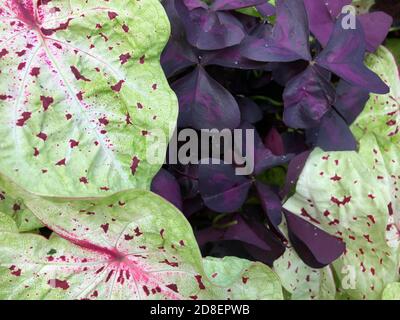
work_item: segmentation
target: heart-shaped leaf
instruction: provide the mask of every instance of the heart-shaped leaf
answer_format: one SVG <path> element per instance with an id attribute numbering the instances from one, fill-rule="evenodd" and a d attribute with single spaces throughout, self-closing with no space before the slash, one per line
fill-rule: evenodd
<path id="1" fill-rule="evenodd" d="M 317 66 L 309 66 L 306 70 L 292 79 L 286 86 L 283 97 L 285 105 L 284 120 L 288 126 L 296 128 L 311 128 L 319 125 L 324 115 L 330 110 L 335 98 L 335 90 L 330 81 L 330 74 L 323 69 Z"/>
<path id="2" fill-rule="evenodd" d="M 385 95 L 373 95 L 369 102 L 353 126 L 352 130 L 357 137 L 361 137 L 365 132 L 369 132 L 385 136 L 394 143 L 400 142 L 400 78 L 395 60 L 391 52 L 384 47 L 380 47 L 375 54 L 371 54 L 367 56 L 366 62 L 376 73 L 381 75 L 382 79 L 389 84 L 390 92 Z"/>
<path id="3" fill-rule="evenodd" d="M 309 49 L 309 33 L 307 15 L 302 1 L 298 1 L 278 0 L 276 6 L 277 20 L 270 34 L 262 38 L 258 37 L 249 37 L 249 39 L 245 40 L 242 46 L 242 52 L 244 56 L 255 61 L 276 62 L 288 62 L 303 59 L 308 61 L 311 60 Z"/>
<path id="4" fill-rule="evenodd" d="M 385 106 L 392 93 L 385 96 L 372 95 L 364 111 L 372 121 L 367 125 L 363 113 L 353 126 L 359 145 L 359 152 L 324 152 L 318 149 L 313 152 L 307 162 L 296 189 L 296 194 L 286 202 L 284 208 L 300 216 L 308 213 L 305 218 L 312 223 L 316 221 L 328 232 L 342 239 L 346 244 L 346 253 L 331 265 L 337 277 L 337 290 L 339 297 L 357 299 L 380 299 L 386 286 L 399 280 L 398 270 L 400 241 L 398 228 L 399 224 L 399 174 L 400 150 L 397 140 L 397 135 L 388 135 L 387 126 L 387 113 L 383 106 L 396 111 L 398 106 Z M 380 48 L 377 55 L 371 55 L 368 60 L 368 65 L 376 72 L 382 75 L 388 83 L 396 89 L 398 85 L 398 71 L 394 59 L 386 49 Z M 279 270 L 281 277 L 286 271 Z"/>
<path id="5" fill-rule="evenodd" d="M 170 89 L 159 64 L 159 56 L 169 36 L 168 20 L 159 1 L 154 0 L 136 1 L 85 1 L 81 0 L 65 1 L 1 0 L 0 49 L 3 53 L 0 60 L 0 131 L 3 141 L 0 151 L 0 168 L 27 189 L 44 195 L 71 196 L 78 194 L 82 196 L 94 196 L 137 187 L 148 189 L 152 179 L 161 165 L 150 164 L 146 158 L 147 142 L 153 130 L 162 130 L 168 138 L 177 115 L 176 97 Z M 158 147 L 165 148 L 166 141 Z"/>
<path id="6" fill-rule="evenodd" d="M 91 198 L 83 200 L 71 200 L 60 198 L 43 198 L 21 191 L 28 206 L 38 218 L 56 233 L 49 240 L 37 235 L 17 233 L 13 220 L 0 213 L 1 226 L 0 231 L 0 299 L 6 299 L 210 299 L 279 299 L 282 295 L 278 280 L 269 268 L 261 264 L 233 258 L 222 260 L 209 259 L 205 261 L 205 270 L 201 255 L 189 224 L 182 214 L 173 206 L 161 198 L 147 191 L 131 190 L 103 198 Z M 227 268 L 227 260 L 231 263 L 231 269 Z M 267 282 L 259 281 L 260 276 Z"/>
<path id="7" fill-rule="evenodd" d="M 174 82 L 172 86 L 179 99 L 179 104 L 180 110 L 178 122 L 179 127 L 191 127 L 197 129 L 221 129 L 229 128 L 234 129 L 240 124 L 240 110 L 233 96 L 221 85 L 207 74 L 203 67 L 199 66 L 194 71 Z"/>
<path id="8" fill-rule="evenodd" d="M 388 93 L 389 89 L 385 83 L 374 73 L 364 65 L 364 57 L 366 49 L 366 43 L 364 33 L 362 28 L 346 29 L 342 27 L 342 16 L 336 22 L 332 35 L 325 49 L 320 53 L 316 59 L 316 63 L 336 74 L 345 80 L 354 85 L 360 86 L 371 92 L 382 94 Z"/>

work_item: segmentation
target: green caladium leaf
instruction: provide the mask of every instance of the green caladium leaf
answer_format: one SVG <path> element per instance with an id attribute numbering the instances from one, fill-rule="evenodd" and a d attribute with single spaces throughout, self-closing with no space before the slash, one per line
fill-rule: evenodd
<path id="1" fill-rule="evenodd" d="M 400 300 L 400 283 L 398 282 L 390 284 L 385 288 L 385 289 L 382 295 L 382 300 Z"/>
<path id="2" fill-rule="evenodd" d="M 375 4 L 375 0 L 353 0 L 352 3 L 352 4 L 356 9 L 358 14 L 363 14 L 368 13 L 371 7 Z"/>
<path id="3" fill-rule="evenodd" d="M 274 269 L 280 278 L 283 286 L 290 294 L 290 300 L 334 300 L 336 295 L 336 287 L 332 271 L 330 267 L 326 267 L 321 269 L 314 269 L 306 265 L 296 252 L 293 247 L 289 246 L 281 257 L 274 262 Z M 288 238 L 286 221 L 281 224 L 280 228 Z"/>
<path id="4" fill-rule="evenodd" d="M 387 121 L 394 120 L 396 127 L 399 108 L 398 102 L 399 82 L 397 66 L 391 54 L 385 48 L 380 48 L 377 54 L 369 57 L 368 62 L 371 69 L 382 76 L 391 87 L 391 92 L 385 96 L 372 95 L 363 113 L 352 127 L 360 145 L 358 152 L 325 152 L 319 149 L 315 150 L 308 160 L 298 183 L 295 195 L 286 202 L 285 208 L 290 211 L 303 217 L 307 216 L 311 223 L 316 223 L 326 231 L 342 239 L 346 244 L 346 253 L 329 267 L 319 271 L 319 281 L 323 280 L 323 273 L 332 268 L 340 298 L 361 299 L 380 299 L 386 286 L 399 280 L 399 247 L 400 243 L 399 230 L 400 207 L 398 186 L 400 175 L 400 149 L 397 131 Z M 284 287 L 295 296 L 299 290 L 294 280 Z M 282 278 L 288 275 L 281 264 L 278 273 Z"/>
<path id="5" fill-rule="evenodd" d="M 146 155 L 149 143 L 165 155 L 167 141 L 154 141 L 153 134 L 157 129 L 169 137 L 175 124 L 178 110 L 176 98 L 169 87 L 159 63 L 159 57 L 168 39 L 170 31 L 169 22 L 161 4 L 156 0 L 121 0 L 117 1 L 97 0 L 72 0 L 34 1 L 0 0 L 0 7 L 0 132 L 2 140 L 0 147 L 0 168 L 28 190 L 47 196 L 96 196 L 100 194 L 110 194 L 130 188 L 149 189 L 152 178 L 162 164 L 153 164 Z"/>
<path id="6" fill-rule="evenodd" d="M 8 188 L 7 184 L 3 184 L 0 176 L 0 186 L 2 186 L 0 189 L 0 211 L 15 219 L 17 225 L 20 232 L 25 232 L 34 230 L 43 226 L 40 222 L 25 205 L 23 199 L 17 197 L 13 197 L 12 190 Z"/>
<path id="7" fill-rule="evenodd" d="M 41 221 L 56 233 L 48 240 L 38 235 L 18 233 L 10 218 L 0 213 L 0 299 L 265 299 L 282 299 L 282 290 L 276 275 L 265 265 L 234 258 L 227 258 L 223 260 L 207 258 L 204 263 L 190 225 L 183 215 L 172 205 L 160 197 L 148 191 L 129 190 L 108 197 L 73 200 L 62 198 L 41 198 L 19 189 L 19 194 L 23 194 L 27 206 Z M 11 181 L 12 188 L 18 188 Z"/>
<path id="8" fill-rule="evenodd" d="M 399 64 L 400 66 L 400 39 L 396 38 L 390 38 L 385 41 L 385 45 L 392 53 L 396 60 L 398 66 Z"/>
<path id="9" fill-rule="evenodd" d="M 400 81 L 398 69 L 393 55 L 389 50 L 382 46 L 373 54 L 367 55 L 366 64 L 376 73 L 377 73 L 390 88 L 390 92 L 385 95 L 372 95 L 364 110 L 352 127 L 352 131 L 359 140 L 365 133 L 371 132 L 387 138 L 392 142 L 397 144 L 400 140 Z"/>
<path id="10" fill-rule="evenodd" d="M 246 299 L 257 300 L 263 299 L 276 300 L 283 300 L 282 287 L 279 277 L 267 267 L 260 263 L 256 263 L 234 257 L 226 257 L 222 259 L 216 258 L 208 257 L 203 260 L 205 271 L 212 284 L 224 288 L 231 288 L 230 298 L 234 300 Z"/>

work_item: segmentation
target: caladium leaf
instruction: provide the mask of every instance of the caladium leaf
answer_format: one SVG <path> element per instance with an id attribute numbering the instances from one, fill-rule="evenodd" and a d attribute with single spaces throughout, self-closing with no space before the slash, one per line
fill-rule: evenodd
<path id="1" fill-rule="evenodd" d="M 257 37 L 251 37 L 243 43 L 242 48 L 243 55 L 248 58 L 256 61 L 275 62 L 288 62 L 303 59 L 308 61 L 311 60 L 309 49 L 309 33 L 307 15 L 302 1 L 298 1 L 278 0 L 276 4 L 276 12 L 277 18 L 276 23 L 268 36 L 263 38 Z"/>
<path id="2" fill-rule="evenodd" d="M 384 128 L 384 124 L 387 120 L 386 113 L 381 111 L 381 102 L 373 94 L 364 111 L 374 117 L 376 126 L 359 131 L 356 135 L 360 146 L 358 152 L 334 152 L 328 153 L 317 149 L 311 155 L 299 180 L 295 195 L 285 204 L 285 208 L 299 215 L 306 211 L 309 222 L 319 221 L 321 226 L 330 233 L 342 238 L 346 245 L 346 253 L 332 265 L 337 278 L 339 296 L 343 298 L 364 299 L 379 299 L 387 285 L 399 280 L 398 266 L 400 240 L 398 234 L 399 191 L 397 187 L 399 172 L 399 148 L 395 136 L 388 136 L 386 131 L 378 128 Z M 398 79 L 398 73 L 394 60 L 386 50 L 381 48 L 371 61 L 376 62 L 369 65 L 376 73 L 385 60 L 388 70 L 378 72 L 386 79 Z M 353 128 L 362 128 L 363 117 L 359 116 Z"/>
<path id="3" fill-rule="evenodd" d="M 321 269 L 314 269 L 306 265 L 296 252 L 293 247 L 288 247 L 283 255 L 274 262 L 274 269 L 279 276 L 286 291 L 290 293 L 290 300 L 309 300 L 313 299 L 318 300 L 334 300 L 336 295 L 336 287 L 332 270 L 329 266 Z M 280 228 L 287 234 L 287 226 L 285 221 Z"/>
<path id="4" fill-rule="evenodd" d="M 10 221 L 0 228 L 0 299 L 7 299 L 180 299 L 267 299 L 279 297 L 280 289 L 276 279 L 269 268 L 259 263 L 253 263 L 230 258 L 231 263 L 244 267 L 228 274 L 210 274 L 210 270 L 225 271 L 225 261 L 211 260 L 205 271 L 200 253 L 189 224 L 179 211 L 163 199 L 147 191 L 130 190 L 104 198 L 81 200 L 68 200 L 60 198 L 42 198 L 26 193 L 28 205 L 36 215 L 57 233 L 48 240 L 40 236 L 29 234 L 20 234 L 10 225 Z M 266 291 L 264 283 L 246 282 L 243 278 L 250 280 L 259 277 L 265 279 L 270 278 L 272 282 Z M 0 215 L 0 221 L 7 220 L 6 216 Z"/>
<path id="5" fill-rule="evenodd" d="M 275 273 L 271 272 L 266 266 L 260 263 L 253 263 L 247 260 L 235 258 L 236 257 L 227 257 L 220 259 L 209 257 L 203 260 L 205 271 L 209 278 L 212 284 L 223 288 L 230 287 L 232 288 L 231 298 L 234 300 L 238 300 L 243 299 L 242 289 L 246 291 L 245 295 L 250 299 L 255 300 L 265 299 L 272 300 L 283 300 L 283 295 L 280 280 Z M 241 279 L 241 281 L 232 281 L 232 279 Z"/>
<path id="6" fill-rule="evenodd" d="M 388 285 L 383 292 L 382 296 L 382 300 L 400 300 L 400 283 L 398 282 L 396 282 Z"/>
<path id="7" fill-rule="evenodd" d="M 325 49 L 320 53 L 316 59 L 316 63 L 325 68 L 331 71 L 350 83 L 356 85 L 363 87 L 371 92 L 383 94 L 387 93 L 389 89 L 385 83 L 374 73 L 364 65 L 364 56 L 366 48 L 364 33 L 362 28 L 348 29 L 343 29 L 342 24 L 342 18 L 339 18 L 336 23 L 331 37 Z"/>
<path id="8" fill-rule="evenodd" d="M 284 116 L 284 120 L 287 125 L 294 128 L 313 128 L 320 124 L 322 117 L 330 110 L 335 98 L 335 90 L 330 81 L 330 74 L 325 72 L 325 70 L 317 66 L 313 66 L 311 65 L 303 72 L 295 77 L 287 83 L 283 96 L 285 107 Z"/>
<path id="9" fill-rule="evenodd" d="M 215 129 L 236 128 L 240 122 L 240 111 L 236 101 L 232 95 L 222 86 L 208 75 L 206 71 L 199 65 L 195 70 L 173 83 L 172 87 L 179 98 L 179 103 L 180 111 L 178 121 L 178 127 L 191 127 L 197 129 Z"/>
<path id="10" fill-rule="evenodd" d="M 163 130 L 167 137 L 172 133 L 170 129 L 177 117 L 176 97 L 170 89 L 159 64 L 159 56 L 168 38 L 169 32 L 168 20 L 159 1 L 147 0 L 138 2 L 126 1 L 32 1 L 1 0 L 0 5 L 0 16 L 2 21 L 0 31 L 0 49 L 3 53 L 0 62 L 0 131 L 3 138 L 0 155 L 0 167 L 28 189 L 44 195 L 71 196 L 78 194 L 82 196 L 93 196 L 137 187 L 147 189 L 160 166 L 149 163 L 146 157 L 146 145 L 152 130 Z M 164 142 L 159 148 L 166 148 Z"/>
<path id="11" fill-rule="evenodd" d="M 26 232 L 41 228 L 43 226 L 42 224 L 25 205 L 23 199 L 14 193 L 12 189 L 5 182 L 4 184 L 0 177 L 0 212 L 7 214 L 11 218 L 13 218 L 20 232 Z"/>
<path id="12" fill-rule="evenodd" d="M 301 212 L 301 215 L 313 222 L 313 224 L 297 216 L 285 209 L 283 209 L 287 223 L 289 237 L 294 248 L 299 255 L 306 264 L 313 268 L 321 268 L 327 266 L 343 254 L 345 247 L 344 242 L 329 234 L 315 226 L 321 224 L 318 220 L 310 218 L 308 213 L 304 208 Z"/>
<path id="13" fill-rule="evenodd" d="M 397 64 L 391 52 L 384 47 L 380 47 L 375 54 L 370 54 L 366 60 L 366 64 L 375 72 L 381 76 L 384 81 L 390 86 L 390 92 L 385 95 L 372 95 L 364 110 L 358 118 L 352 129 L 354 133 L 357 137 L 361 137 L 366 132 L 374 133 L 385 136 L 394 143 L 400 142 L 400 79 Z"/>
<path id="14" fill-rule="evenodd" d="M 351 273 L 353 286 L 346 286 L 341 284 L 340 290 L 342 296 L 357 299 L 372 299 L 379 298 L 386 285 L 399 279 L 398 268 L 398 250 L 400 242 L 398 235 L 398 221 L 399 203 L 397 199 L 399 193 L 396 188 L 398 174 L 399 148 L 393 144 L 388 144 L 386 140 L 377 139 L 374 135 L 368 134 L 360 140 L 360 152 L 338 152 L 328 153 L 318 150 L 312 153 L 300 178 L 296 189 L 297 193 L 285 204 L 285 208 L 299 215 L 303 212 L 307 212 L 309 220 L 318 220 L 323 228 L 330 233 L 342 238 L 346 245 L 346 253 L 333 264 L 336 273 L 341 281 Z"/>

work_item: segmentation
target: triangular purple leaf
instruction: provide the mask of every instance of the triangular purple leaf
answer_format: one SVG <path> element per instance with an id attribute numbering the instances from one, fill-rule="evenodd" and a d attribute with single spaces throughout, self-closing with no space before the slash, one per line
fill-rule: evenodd
<path id="1" fill-rule="evenodd" d="M 332 35 L 326 47 L 318 56 L 316 60 L 317 64 L 331 71 L 352 84 L 360 86 L 372 92 L 382 94 L 388 93 L 389 89 L 385 83 L 373 72 L 364 65 L 364 57 L 366 49 L 365 37 L 362 28 L 349 29 L 345 30 L 342 26 L 342 19 L 339 18 L 336 24 Z"/>
<path id="2" fill-rule="evenodd" d="M 165 169 L 161 169 L 159 173 L 154 177 L 151 187 L 151 191 L 159 195 L 174 205 L 179 209 L 182 210 L 182 200 L 180 188 L 178 183 L 175 177 Z"/>
<path id="3" fill-rule="evenodd" d="M 309 143 L 314 146 L 319 147 L 325 151 L 354 151 L 357 147 L 357 143 L 348 125 L 345 121 L 336 111 L 332 110 L 332 111 L 326 114 L 322 120 L 320 126 L 316 128 L 307 131 L 307 138 Z"/>
<path id="4" fill-rule="evenodd" d="M 211 164 L 211 159 L 208 159 L 210 164 L 201 164 L 199 167 L 199 189 L 206 206 L 215 211 L 224 213 L 227 212 L 235 212 L 241 207 L 247 198 L 247 195 L 252 184 L 251 180 L 244 176 L 236 175 L 235 169 L 232 165 L 219 162 L 219 164 Z"/>
<path id="5" fill-rule="evenodd" d="M 283 96 L 285 107 L 284 116 L 284 120 L 287 125 L 294 128 L 311 128 L 317 126 L 320 122 L 322 118 L 330 109 L 335 99 L 335 90 L 332 85 L 328 76 L 317 66 L 310 65 L 304 72 L 298 75 L 289 82 L 286 87 Z"/>
<path id="6" fill-rule="evenodd" d="M 364 109 L 366 103 L 370 97 L 369 92 L 364 89 L 360 87 L 351 85 L 345 81 L 341 80 L 338 85 L 336 89 L 336 101 L 334 107 L 346 121 L 350 125 L 354 122 L 359 115 Z"/>
<path id="7" fill-rule="evenodd" d="M 272 226 L 277 230 L 282 221 L 282 210 L 281 212 L 282 207 L 281 200 L 277 194 L 267 185 L 261 182 L 257 181 L 255 185 L 256 187 L 257 193 L 263 209 L 271 226 Z"/>
<path id="8" fill-rule="evenodd" d="M 379 46 L 383 43 L 388 33 L 393 22 L 393 18 L 387 14 L 383 12 L 373 12 L 357 16 L 360 22 L 366 35 L 367 50 L 371 52 L 375 52 Z"/>
<path id="9" fill-rule="evenodd" d="M 216 0 L 212 3 L 211 8 L 212 10 L 217 11 L 229 10 L 233 10 L 250 7 L 259 5 L 264 4 L 266 0 Z"/>
<path id="10" fill-rule="evenodd" d="M 172 87 L 179 99 L 180 110 L 178 122 L 178 127 L 191 127 L 197 129 L 215 129 L 236 128 L 240 122 L 240 110 L 233 96 L 222 86 L 208 75 L 202 67 L 198 66 L 195 70 L 173 83 Z"/>
<path id="11" fill-rule="evenodd" d="M 252 60 L 270 62 L 286 62 L 298 60 L 311 60 L 309 49 L 309 33 L 307 15 L 302 1 L 278 0 L 276 6 L 277 16 L 277 20 L 272 30 L 271 35 L 263 38 L 255 37 L 250 37 L 242 44 L 242 52 L 244 56 Z"/>
<path id="12" fill-rule="evenodd" d="M 195 5 L 191 7 L 184 4 L 188 1 L 179 0 L 175 0 L 175 6 L 178 13 L 184 26 L 189 43 L 201 50 L 216 50 L 239 44 L 245 36 L 245 33 L 240 21 L 228 12 L 217 12 L 212 10 L 207 7 Z"/>
<path id="13" fill-rule="evenodd" d="M 283 208 L 288 226 L 289 237 L 293 246 L 298 254 L 306 264 L 313 268 L 322 268 L 332 263 L 344 253 L 345 249 L 345 245 L 342 241 L 335 237 L 318 228 L 313 224 L 303 219 L 284 209 Z M 302 213 L 307 216 L 306 212 Z"/>

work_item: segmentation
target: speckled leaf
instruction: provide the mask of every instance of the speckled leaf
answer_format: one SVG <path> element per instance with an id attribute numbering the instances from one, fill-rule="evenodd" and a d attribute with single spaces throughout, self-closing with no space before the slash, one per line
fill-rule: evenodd
<path id="1" fill-rule="evenodd" d="M 398 282 L 390 284 L 385 288 L 385 289 L 382 295 L 382 300 L 400 300 L 400 283 Z"/>
<path id="2" fill-rule="evenodd" d="M 146 158 L 146 145 L 153 129 L 161 129 L 166 133 L 177 117 L 176 97 L 170 89 L 159 64 L 159 56 L 169 36 L 169 22 L 158 0 L 133 1 L 79 0 L 64 1 L 0 0 L 0 7 L 0 107 L 0 133 L 2 137 L 0 148 L 0 167 L 21 185 L 32 191 L 45 195 L 69 196 L 73 195 L 90 196 L 109 193 L 132 188 L 149 188 L 151 180 L 160 167 L 150 164 Z"/>
<path id="3" fill-rule="evenodd" d="M 390 92 L 385 95 L 372 95 L 364 110 L 358 118 L 352 129 L 355 135 L 359 137 L 366 132 L 370 132 L 385 136 L 394 143 L 398 143 L 400 139 L 400 80 L 398 70 L 395 59 L 389 50 L 381 46 L 375 54 L 371 54 L 367 57 L 366 62 L 367 66 L 369 67 L 381 77 L 390 88 Z"/>
<path id="4" fill-rule="evenodd" d="M 387 120 L 386 113 L 379 110 L 382 104 L 376 104 L 376 97 L 372 96 L 366 110 L 375 121 L 375 126 L 368 126 L 368 130 L 358 131 L 359 152 L 324 152 L 318 149 L 311 154 L 302 173 L 297 186 L 295 195 L 287 201 L 284 207 L 340 238 L 346 243 L 346 253 L 331 265 L 337 278 L 339 297 L 354 299 L 380 299 L 385 286 L 399 280 L 399 216 L 400 208 L 398 184 L 399 177 L 400 146 L 383 130 L 379 130 Z M 393 74 L 397 75 L 397 69 L 391 65 L 392 68 L 378 73 L 384 78 L 393 78 Z M 381 64 L 377 55 L 376 64 L 369 66 L 376 71 Z M 363 115 L 356 121 L 355 128 L 360 128 L 363 119 Z"/>
<path id="5" fill-rule="evenodd" d="M 41 223 L 25 205 L 23 199 L 16 194 L 15 194 L 6 181 L 4 181 L 0 176 L 0 212 L 4 213 L 14 220 L 20 232 L 26 232 L 34 230 L 39 228 L 43 226 Z"/>
<path id="6" fill-rule="evenodd" d="M 232 287 L 232 299 L 237 300 L 243 299 L 244 295 L 247 299 L 256 300 L 283 300 L 282 287 L 279 278 L 270 268 L 263 264 L 258 262 L 253 262 L 233 257 L 226 257 L 222 259 L 208 257 L 203 260 L 205 271 L 211 282 L 215 285 L 222 287 Z"/>
<path id="7" fill-rule="evenodd" d="M 309 300 L 313 299 L 320 300 L 334 300 L 336 293 L 336 288 L 332 271 L 329 266 L 321 269 L 313 269 L 306 265 L 303 261 L 297 254 L 293 247 L 289 247 L 281 257 L 274 262 L 274 269 L 282 281 L 282 285 L 286 291 L 290 293 L 292 300 Z M 283 230 L 287 236 L 287 227 L 286 222 L 281 226 L 281 230 Z"/>
<path id="8" fill-rule="evenodd" d="M 251 285 L 253 279 L 272 277 L 271 270 L 262 265 L 243 262 L 241 273 L 221 275 L 221 279 L 226 279 L 226 286 L 214 285 L 204 270 L 201 255 L 189 224 L 182 214 L 172 205 L 160 197 L 147 191 L 136 191 L 132 190 L 101 198 L 91 198 L 79 200 L 69 200 L 61 198 L 42 198 L 23 192 L 28 207 L 48 226 L 56 233 L 49 240 L 37 235 L 16 233 L 8 221 L 0 230 L 0 299 L 175 299 L 227 299 L 272 298 L 271 292 L 265 289 L 269 284 L 255 286 Z M 7 220 L 6 216 L 0 214 L 0 220 Z M 225 270 L 216 263 L 216 270 Z M 249 279 L 249 284 L 243 283 L 243 278 Z M 248 285 L 248 292 L 243 288 Z"/>
<path id="9" fill-rule="evenodd" d="M 333 264 L 335 270 L 341 282 L 350 275 L 354 276 L 354 287 L 342 286 L 341 290 L 342 296 L 358 299 L 370 299 L 379 298 L 384 288 L 388 283 L 396 281 L 399 277 L 398 263 L 399 238 L 398 234 L 399 192 L 397 188 L 399 174 L 400 148 L 394 144 L 387 143 L 387 141 L 369 134 L 360 139 L 360 152 L 338 152 L 326 153 L 318 149 L 312 153 L 300 178 L 296 189 L 297 193 L 285 204 L 285 208 L 297 214 L 309 216 L 309 221 L 318 222 L 320 227 L 332 234 L 342 238 L 346 245 L 346 253 Z"/>

